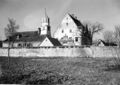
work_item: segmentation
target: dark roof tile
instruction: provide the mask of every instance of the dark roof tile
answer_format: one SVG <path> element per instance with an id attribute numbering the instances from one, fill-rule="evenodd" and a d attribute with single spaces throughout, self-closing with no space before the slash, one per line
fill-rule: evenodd
<path id="1" fill-rule="evenodd" d="M 52 43 L 54 46 L 62 46 L 60 42 L 56 39 L 54 38 L 48 37 L 48 38 Z"/>
<path id="2" fill-rule="evenodd" d="M 69 15 L 73 20 L 77 26 L 83 26 L 79 20 L 70 14 Z"/>
<path id="3" fill-rule="evenodd" d="M 46 36 L 47 35 L 44 35 L 40 36 L 37 31 L 29 31 L 31 32 L 27 31 L 29 32 L 19 32 L 15 33 L 12 37 L 10 37 L 10 41 L 13 42 L 20 42 L 20 41 L 25 42 L 28 41 L 26 42 L 37 41 L 43 41 Z M 2 41 L 4 42 L 8 42 L 9 40 L 9 39 L 4 40 L 6 41 Z M 16 37 L 19 36 L 19 38 Z"/>

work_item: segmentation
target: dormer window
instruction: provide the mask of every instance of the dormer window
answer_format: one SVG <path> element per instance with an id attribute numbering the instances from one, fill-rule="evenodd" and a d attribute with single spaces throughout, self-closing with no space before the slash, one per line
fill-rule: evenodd
<path id="1" fill-rule="evenodd" d="M 22 35 L 17 35 L 16 39 L 19 40 L 21 36 Z"/>

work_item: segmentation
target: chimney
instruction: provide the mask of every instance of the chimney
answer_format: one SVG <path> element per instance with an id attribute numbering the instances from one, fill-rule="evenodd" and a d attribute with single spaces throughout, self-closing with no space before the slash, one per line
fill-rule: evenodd
<path id="1" fill-rule="evenodd" d="M 72 16 L 73 17 L 76 19 L 77 19 L 77 15 L 76 17 L 73 13 Z"/>

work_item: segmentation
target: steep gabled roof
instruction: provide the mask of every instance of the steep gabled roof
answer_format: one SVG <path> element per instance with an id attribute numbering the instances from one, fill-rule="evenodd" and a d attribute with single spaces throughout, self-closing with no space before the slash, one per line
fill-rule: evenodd
<path id="1" fill-rule="evenodd" d="M 10 40 L 10 43 L 11 42 L 29 42 L 40 41 L 41 42 L 47 37 L 44 35 L 40 36 L 36 36 L 26 37 L 22 37 L 18 39 L 14 39 Z M 7 39 L 4 41 L 2 42 L 8 42 L 9 40 Z"/>
<path id="2" fill-rule="evenodd" d="M 19 41 L 27 42 L 38 41 L 42 42 L 45 38 L 47 36 L 43 35 L 41 36 L 37 35 L 37 36 L 23 37 L 17 40 L 16 38 L 15 42 L 21 42 Z"/>
<path id="3" fill-rule="evenodd" d="M 104 41 L 100 39 L 99 40 L 94 43 L 94 44 L 98 46 L 99 44 L 103 43 L 105 47 L 106 46 L 117 46 L 117 44 L 113 42 L 109 43 Z"/>
<path id="4" fill-rule="evenodd" d="M 51 42 L 54 46 L 61 46 L 61 44 L 57 39 L 49 37 L 47 37 Z"/>
<path id="5" fill-rule="evenodd" d="M 18 32 L 14 34 L 14 36 L 21 35 L 23 37 L 31 36 L 35 36 L 38 35 L 38 31 L 27 31 L 23 32 Z"/>
<path id="6" fill-rule="evenodd" d="M 68 14 L 72 19 L 77 26 L 83 26 L 81 22 L 74 16 L 70 14 Z"/>
<path id="7" fill-rule="evenodd" d="M 38 41 L 42 42 L 46 37 L 46 35 L 44 35 L 40 36 L 37 31 L 29 31 L 25 32 L 18 32 L 16 33 L 11 37 L 10 38 L 10 42 L 27 42 Z M 2 42 L 8 42 L 9 40 L 7 39 L 4 41 Z M 18 37 L 19 37 L 19 38 L 18 39 Z"/>
<path id="8" fill-rule="evenodd" d="M 117 44 L 113 42 L 111 42 L 109 43 L 102 40 L 101 40 L 105 46 L 117 46 Z"/>

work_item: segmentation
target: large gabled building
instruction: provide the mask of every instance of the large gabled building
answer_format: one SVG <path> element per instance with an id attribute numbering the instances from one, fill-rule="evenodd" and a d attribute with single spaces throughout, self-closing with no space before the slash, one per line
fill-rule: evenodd
<path id="1" fill-rule="evenodd" d="M 85 36 L 87 35 L 86 31 L 87 33 L 87 30 L 83 25 L 77 18 L 76 16 L 70 14 L 66 14 L 62 21 L 60 25 L 57 29 L 57 30 L 54 34 L 54 38 L 57 38 L 62 44 L 63 45 L 71 45 L 69 46 L 74 45 L 80 46 L 82 45 L 86 45 L 89 44 L 85 42 L 88 42 L 88 38 Z M 85 33 L 86 35 L 84 35 Z"/>

